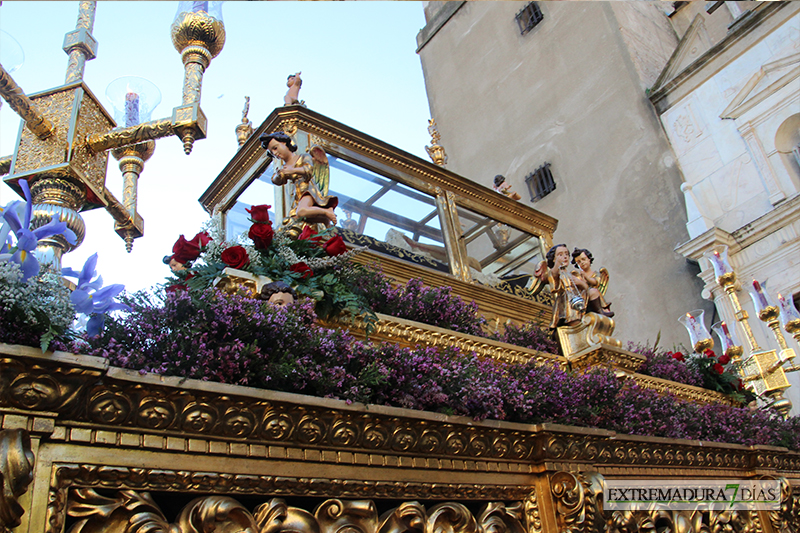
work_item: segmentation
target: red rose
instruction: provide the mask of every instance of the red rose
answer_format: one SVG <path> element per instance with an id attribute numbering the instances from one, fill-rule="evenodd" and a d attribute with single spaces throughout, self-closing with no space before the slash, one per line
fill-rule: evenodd
<path id="1" fill-rule="evenodd" d="M 713 366 L 714 370 L 719 374 L 721 374 L 724 372 L 724 368 L 721 364 L 717 363 L 716 362 Z"/>
<path id="2" fill-rule="evenodd" d="M 320 239 L 317 235 L 317 231 L 310 226 L 305 226 L 299 236 L 297 240 L 309 240 L 316 244 L 320 244 Z"/>
<path id="3" fill-rule="evenodd" d="M 725 365 L 729 363 L 731 358 L 726 354 L 722 354 L 719 358 L 719 363 L 723 365 Z"/>
<path id="4" fill-rule="evenodd" d="M 245 210 L 251 215 L 251 219 L 253 222 L 270 223 L 269 210 L 272 206 L 264 204 L 262 205 L 257 205 Z"/>
<path id="5" fill-rule="evenodd" d="M 324 249 L 328 256 L 336 256 L 345 253 L 347 249 L 343 240 L 341 236 L 337 235 L 326 242 L 324 246 Z"/>
<path id="6" fill-rule="evenodd" d="M 197 245 L 201 249 L 206 246 L 212 240 L 210 236 L 205 232 L 200 232 L 195 235 L 195 237 L 187 242 Z"/>
<path id="7" fill-rule="evenodd" d="M 744 382 L 740 379 L 739 378 L 737 385 L 737 390 L 741 391 L 742 390 L 744 389 Z"/>
<path id="8" fill-rule="evenodd" d="M 182 264 L 195 260 L 200 254 L 200 248 L 197 244 L 185 239 L 184 235 L 180 235 L 179 239 L 174 244 L 172 249 L 173 253 L 173 258 L 178 262 Z"/>
<path id="9" fill-rule="evenodd" d="M 203 247 L 207 245 L 212 240 L 206 232 L 200 232 L 194 236 L 191 240 L 187 241 L 182 234 L 172 247 L 173 257 L 177 262 L 183 264 L 198 258 Z"/>
<path id="10" fill-rule="evenodd" d="M 704 356 L 705 354 L 708 358 L 712 358 L 715 357 L 715 354 L 713 350 L 709 349 L 708 349 L 704 351 Z"/>
<path id="11" fill-rule="evenodd" d="M 223 251 L 221 255 L 221 260 L 230 267 L 240 269 L 249 263 L 249 258 L 245 249 L 241 246 L 233 246 Z"/>
<path id="12" fill-rule="evenodd" d="M 303 279 L 307 279 L 313 276 L 313 270 L 304 262 L 300 262 L 295 264 L 290 267 L 290 271 L 302 274 Z"/>
<path id="13" fill-rule="evenodd" d="M 674 352 L 666 352 L 671 355 L 672 358 L 682 362 L 684 361 L 684 355 L 680 352 L 672 353 Z"/>
<path id="14" fill-rule="evenodd" d="M 251 226 L 248 235 L 253 241 L 256 249 L 263 250 L 267 249 L 272 244 L 274 233 L 272 226 L 267 223 L 256 223 Z"/>

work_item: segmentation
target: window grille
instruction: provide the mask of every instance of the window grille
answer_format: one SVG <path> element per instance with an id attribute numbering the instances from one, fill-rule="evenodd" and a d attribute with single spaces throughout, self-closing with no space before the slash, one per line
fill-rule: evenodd
<path id="1" fill-rule="evenodd" d="M 531 201 L 534 202 L 539 200 L 557 188 L 550 168 L 551 163 L 545 163 L 526 177 L 525 180 L 531 195 Z"/>
<path id="2" fill-rule="evenodd" d="M 524 35 L 532 29 L 544 18 L 541 10 L 537 4 L 537 2 L 530 2 L 515 16 L 522 35 Z"/>

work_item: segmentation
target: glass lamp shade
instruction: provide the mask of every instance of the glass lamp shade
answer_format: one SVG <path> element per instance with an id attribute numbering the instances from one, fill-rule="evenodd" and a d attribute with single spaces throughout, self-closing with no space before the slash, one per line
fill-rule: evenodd
<path id="1" fill-rule="evenodd" d="M 728 247 L 725 245 L 717 245 L 710 250 L 704 253 L 704 257 L 709 260 L 713 268 L 718 282 L 721 283 L 733 274 L 733 270 L 730 265 L 728 259 Z"/>
<path id="2" fill-rule="evenodd" d="M 685 326 L 689 334 L 692 347 L 696 353 L 701 353 L 713 346 L 713 340 L 704 323 L 704 311 L 699 309 L 689 312 L 677 320 Z"/>
<path id="3" fill-rule="evenodd" d="M 717 334 L 720 341 L 723 353 L 729 353 L 741 346 L 738 341 L 735 334 L 735 329 L 731 329 L 723 320 L 712 325 L 712 331 Z"/>
<path id="4" fill-rule="evenodd" d="M 114 110 L 114 118 L 118 125 L 125 127 L 135 126 L 150 120 L 153 110 L 161 101 L 161 94 L 157 86 L 148 80 L 143 78 L 132 76 L 119 77 L 110 83 L 106 90 L 106 96 L 109 100 Z"/>
<path id="5" fill-rule="evenodd" d="M 775 304 L 769 296 L 767 290 L 767 282 L 760 282 L 754 279 L 748 288 L 749 293 L 754 305 L 756 312 L 761 320 L 768 320 L 772 318 L 777 318 L 777 308 Z M 774 313 L 775 317 L 771 317 Z M 770 318 L 766 316 L 770 314 Z"/>
<path id="6" fill-rule="evenodd" d="M 780 310 L 780 316 L 781 324 L 788 333 L 793 334 L 800 332 L 800 314 L 794 305 L 791 297 L 786 298 L 780 293 L 778 293 L 778 302 Z M 792 292 L 786 291 L 790 294 Z"/>
<path id="7" fill-rule="evenodd" d="M 5 68 L 6 72 L 10 74 L 18 70 L 24 62 L 24 53 L 21 46 L 11 35 L 4 31 L 0 30 L 0 63 Z"/>
<path id="8" fill-rule="evenodd" d="M 182 13 L 194 13 L 203 12 L 223 23 L 222 10 L 223 1 L 188 1 L 184 0 L 179 2 L 178 8 L 175 19 L 176 21 L 180 19 Z"/>

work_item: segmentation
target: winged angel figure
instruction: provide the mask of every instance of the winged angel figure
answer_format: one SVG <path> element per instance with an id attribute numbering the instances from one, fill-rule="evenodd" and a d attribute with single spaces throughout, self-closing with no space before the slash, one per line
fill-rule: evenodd
<path id="1" fill-rule="evenodd" d="M 312 146 L 308 153 L 296 154 L 298 147 L 288 135 L 282 132 L 261 135 L 260 139 L 262 146 L 283 163 L 276 171 L 272 178 L 273 183 L 281 186 L 290 181 L 295 185 L 294 199 L 289 216 L 295 222 L 303 224 L 322 224 L 327 227 L 336 224 L 337 219 L 334 211 L 338 203 L 338 197 L 328 195 L 329 190 L 330 174 L 327 156 L 320 146 Z"/>

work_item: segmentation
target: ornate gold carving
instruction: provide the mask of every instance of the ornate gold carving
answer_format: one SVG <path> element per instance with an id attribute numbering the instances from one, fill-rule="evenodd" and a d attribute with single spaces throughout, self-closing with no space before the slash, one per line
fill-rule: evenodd
<path id="1" fill-rule="evenodd" d="M 281 130 L 291 137 L 295 138 L 294 137 L 297 133 L 299 126 L 299 121 L 296 119 L 288 119 L 280 122 L 277 129 Z"/>
<path id="2" fill-rule="evenodd" d="M 413 346 L 419 344 L 430 346 L 441 346 L 456 347 L 466 352 L 476 352 L 479 356 L 509 363 L 523 363 L 533 360 L 541 364 L 549 363 L 565 367 L 567 363 L 565 359 L 555 355 L 506 344 L 471 335 L 457 333 L 449 330 L 386 315 L 378 314 L 379 322 L 374 326 L 369 338 L 374 341 L 390 342 L 406 346 Z M 357 319 L 354 323 L 346 322 L 337 323 L 338 327 L 351 327 L 351 332 L 360 337 L 365 338 L 365 323 Z"/>
<path id="3" fill-rule="evenodd" d="M 22 130 L 17 148 L 15 166 L 15 175 L 35 171 L 42 167 L 55 166 L 64 163 L 64 158 L 68 144 L 68 136 L 73 103 L 77 87 L 72 86 L 70 89 L 35 97 L 33 101 L 43 115 L 48 117 L 53 125 L 53 134 L 44 139 L 40 139 L 33 133 L 26 129 Z"/>
<path id="4" fill-rule="evenodd" d="M 738 403 L 729 396 L 718 392 L 703 388 L 666 380 L 633 372 L 629 377 L 641 387 L 655 390 L 661 393 L 670 393 L 675 395 L 684 400 L 702 403 L 728 405 L 738 406 Z"/>
<path id="5" fill-rule="evenodd" d="M 413 453 L 428 457 L 477 458 L 499 461 L 555 461 L 574 460 L 602 465 L 646 465 L 650 468 L 709 467 L 746 472 L 758 467 L 794 471 L 800 470 L 800 455 L 779 450 L 753 449 L 703 443 L 702 448 L 687 444 L 676 445 L 662 439 L 643 442 L 607 431 L 594 430 L 590 435 L 573 428 L 568 433 L 551 431 L 523 432 L 509 428 L 475 425 L 464 422 L 420 420 L 366 412 L 358 416 L 334 407 L 311 408 L 287 401 L 266 402 L 258 397 L 232 396 L 151 383 L 146 387 L 114 379 L 99 371 L 46 362 L 32 364 L 30 358 L 19 360 L 7 357 L 0 360 L 0 405 L 25 410 L 56 412 L 60 419 L 101 424 L 106 428 L 139 428 L 146 431 L 181 431 L 186 435 L 233 437 L 254 442 L 271 442 L 304 447 L 311 444 L 329 449 L 375 453 Z"/>
<path id="6" fill-rule="evenodd" d="M 437 533 L 443 531 L 454 533 L 523 533 L 528 531 L 522 521 L 522 502 L 507 506 L 502 503 L 489 503 L 483 506 L 476 518 L 465 505 L 455 502 L 440 503 L 428 509 L 416 502 L 406 502 L 379 517 L 374 501 L 368 500 L 353 500 L 331 499 L 324 501 L 312 512 L 288 505 L 283 499 L 275 498 L 257 507 L 252 514 L 238 501 L 226 496 L 207 496 L 194 499 L 183 508 L 173 524 L 169 523 L 151 494 L 127 490 L 120 491 L 113 497 L 105 497 L 93 489 L 75 489 L 71 493 L 67 514 L 78 519 L 69 533 L 109 532 L 138 530 L 165 533 L 185 533 L 205 531 L 215 531 L 259 533 Z"/>
<path id="7" fill-rule="evenodd" d="M 97 133 L 89 135 L 86 140 L 88 146 L 93 150 L 97 152 L 102 152 L 113 148 L 117 148 L 138 143 L 149 140 L 161 138 L 175 134 L 172 121 L 171 119 L 161 119 L 125 128 L 118 128 L 102 133 Z"/>
<path id="8" fill-rule="evenodd" d="M 605 522 L 602 507 L 602 476 L 596 473 L 576 474 L 562 471 L 552 475 L 550 481 L 551 491 L 556 504 L 556 519 L 560 532 L 579 533 L 588 533 L 605 531 Z"/>
<path id="9" fill-rule="evenodd" d="M 541 512 L 537 495 L 537 489 L 534 488 L 522 503 L 522 511 L 523 511 L 528 533 L 540 533 L 543 531 L 542 527 Z"/>
<path id="10" fill-rule="evenodd" d="M 75 30 L 65 35 L 63 49 L 69 57 L 66 79 L 66 83 L 80 81 L 83 77 L 85 62 L 96 57 L 97 49 L 97 43 L 91 34 L 94 22 L 96 2 L 87 0 L 81 0 L 79 7 L 79 14 Z"/>
<path id="11" fill-rule="evenodd" d="M 243 146 L 250 137 L 254 131 L 252 123 L 247 117 L 249 111 L 250 101 L 250 97 L 245 95 L 245 103 L 242 115 L 241 123 L 237 125 L 235 129 L 238 145 Z"/>
<path id="12" fill-rule="evenodd" d="M 614 321 L 607 317 L 594 313 L 586 313 L 579 324 L 572 326 L 562 326 L 557 329 L 559 341 L 562 351 L 567 359 L 576 368 L 583 368 L 599 364 L 603 364 L 626 371 L 635 371 L 644 361 L 644 357 L 621 348 L 621 342 L 611 336 L 614 330 Z"/>
<path id="13" fill-rule="evenodd" d="M 52 134 L 54 126 L 40 111 L 36 105 L 25 95 L 23 90 L 18 86 L 8 72 L 0 64 L 0 94 L 9 104 L 14 111 L 25 121 L 27 128 L 39 138 L 44 139 Z"/>
<path id="14" fill-rule="evenodd" d="M 184 12 L 178 14 L 171 27 L 171 36 L 174 47 L 179 52 L 190 46 L 200 47 L 208 52 L 211 58 L 216 57 L 221 51 L 224 45 L 226 36 L 223 22 L 211 16 L 204 11 Z"/>
<path id="15" fill-rule="evenodd" d="M 695 529 L 687 513 L 679 511 L 655 510 L 651 511 L 614 511 L 608 514 L 608 533 L 647 533 L 659 531 L 657 524 L 674 533 L 704 533 L 709 530 Z"/>
<path id="16" fill-rule="evenodd" d="M 8 429 L 0 431 L 0 482 L 2 489 L 0 493 L 0 532 L 4 533 L 20 524 L 20 519 L 25 511 L 17 501 L 27 490 L 28 486 L 33 481 L 33 472 L 35 459 L 31 447 L 30 437 L 26 431 L 19 429 Z"/>
<path id="17" fill-rule="evenodd" d="M 75 488 L 146 490 L 177 492 L 197 492 L 257 495 L 336 497 L 348 497 L 441 499 L 460 498 L 479 495 L 482 500 L 520 501 L 528 498 L 531 488 L 526 485 L 504 484 L 478 484 L 435 482 L 411 482 L 398 480 L 376 481 L 361 481 L 354 479 L 305 478 L 250 474 L 229 474 L 225 473 L 113 466 L 83 465 L 59 465 L 55 470 L 51 506 L 56 514 L 56 508 L 62 509 L 67 491 Z M 506 511 L 509 516 L 501 518 L 508 524 L 522 512 L 522 508 L 512 504 Z M 277 510 L 260 512 L 263 515 L 281 515 L 279 504 Z"/>
<path id="18" fill-rule="evenodd" d="M 780 509 L 777 511 L 772 511 L 768 512 L 768 517 L 773 530 L 777 533 L 792 533 L 800 531 L 800 486 L 793 488 L 787 479 L 782 477 L 778 477 L 781 488 L 781 494 Z"/>
<path id="19" fill-rule="evenodd" d="M 447 156 L 444 148 L 438 142 L 442 139 L 439 133 L 434 119 L 429 119 L 428 131 L 431 136 L 431 146 L 425 146 L 425 149 L 434 164 L 444 167 L 447 162 Z"/>

